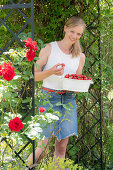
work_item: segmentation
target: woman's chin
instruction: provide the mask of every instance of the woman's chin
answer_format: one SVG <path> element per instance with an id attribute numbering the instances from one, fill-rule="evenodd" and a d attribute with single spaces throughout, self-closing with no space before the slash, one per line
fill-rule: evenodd
<path id="1" fill-rule="evenodd" d="M 70 39 L 70 43 L 73 44 L 77 41 Z"/>

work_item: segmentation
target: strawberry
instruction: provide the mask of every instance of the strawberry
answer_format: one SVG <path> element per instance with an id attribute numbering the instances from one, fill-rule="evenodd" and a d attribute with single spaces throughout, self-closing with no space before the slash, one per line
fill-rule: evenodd
<path id="1" fill-rule="evenodd" d="M 88 77 L 88 80 L 91 80 L 91 77 Z"/>
<path id="2" fill-rule="evenodd" d="M 68 74 L 64 76 L 66 77 L 65 78 L 75 79 L 80 80 L 91 80 L 91 77 L 87 77 L 86 75 L 79 74 L 81 75 L 74 74 L 70 74 L 72 75 Z"/>
<path id="3" fill-rule="evenodd" d="M 66 77 L 64 78 L 69 78 L 69 74 L 68 74 L 64 76 Z"/>
<path id="4" fill-rule="evenodd" d="M 62 67 L 65 67 L 65 64 L 63 63 L 61 63 Z"/>
<path id="5" fill-rule="evenodd" d="M 83 75 L 83 78 L 87 78 L 86 75 Z"/>
<path id="6" fill-rule="evenodd" d="M 74 79 L 76 79 L 75 75 L 73 78 Z"/>

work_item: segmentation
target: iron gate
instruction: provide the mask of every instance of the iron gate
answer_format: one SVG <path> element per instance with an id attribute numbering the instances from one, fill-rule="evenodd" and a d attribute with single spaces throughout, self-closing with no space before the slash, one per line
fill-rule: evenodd
<path id="1" fill-rule="evenodd" d="M 22 47 L 24 47 L 24 43 L 20 40 L 19 35 L 28 25 L 29 23 L 31 26 L 32 40 L 34 40 L 34 2 L 33 0 L 29 0 L 31 1 L 26 3 L 21 2 L 24 0 L 19 0 L 19 2 L 17 3 L 13 3 L 15 2 L 11 0 L 7 1 L 7 5 L 3 5 L 6 4 L 6 1 L 4 0 L 0 6 L 0 10 L 4 11 L 9 10 L 7 15 L 4 19 L 0 19 L 0 26 L 3 25 L 4 25 L 11 34 L 12 36 L 11 40 L 8 42 L 6 46 L 2 48 L 0 46 L 0 55 L 2 55 L 8 48 L 9 47 L 13 44 L 16 39 Z M 14 11 L 15 10 L 23 17 L 26 22 L 25 23 L 22 27 L 22 28 L 18 30 L 19 31 L 15 33 L 15 32 L 11 30 L 9 26 L 5 23 L 12 14 L 13 16 Z M 35 163 L 35 142 L 36 141 L 32 140 L 26 136 L 26 137 L 28 141 L 19 152 L 15 151 L 15 156 L 20 158 L 20 161 L 21 159 L 24 164 L 25 162 L 21 157 L 20 155 L 23 150 L 31 143 L 33 147 L 33 163 Z M 29 112 L 30 115 L 30 112 L 31 112 L 34 117 L 35 113 L 35 109 L 34 104 L 35 100 L 34 95 L 34 79 L 32 79 L 32 111 L 28 111 L 27 112 L 25 116 L 24 116 L 22 120 L 24 120 L 27 116 Z M 30 18 L 27 17 L 21 9 L 27 10 L 25 9 L 27 9 L 31 10 L 31 14 Z M 7 138 L 3 138 L 2 141 L 5 141 L 10 148 L 12 149 L 12 146 L 8 143 Z M 12 59 L 7 55 L 6 54 L 6 58 L 10 60 Z M 32 70 L 33 74 L 34 76 L 34 65 Z M 21 69 L 18 70 L 21 72 Z"/>

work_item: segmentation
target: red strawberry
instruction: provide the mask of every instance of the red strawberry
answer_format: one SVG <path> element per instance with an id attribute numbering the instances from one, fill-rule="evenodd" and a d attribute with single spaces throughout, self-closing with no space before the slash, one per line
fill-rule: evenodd
<path id="1" fill-rule="evenodd" d="M 66 66 L 64 65 L 66 64 L 62 63 L 58 65 L 57 68 L 59 69 Z"/>
<path id="2" fill-rule="evenodd" d="M 75 75 L 73 78 L 74 79 L 76 79 Z"/>
<path id="3" fill-rule="evenodd" d="M 61 63 L 62 67 L 65 67 L 65 64 L 63 63 Z"/>
<path id="4" fill-rule="evenodd" d="M 91 77 L 88 77 L 88 80 L 91 80 Z"/>
<path id="5" fill-rule="evenodd" d="M 83 75 L 83 78 L 87 78 L 86 75 Z"/>
<path id="6" fill-rule="evenodd" d="M 72 75 L 67 74 L 66 76 L 65 74 L 65 78 L 75 79 L 80 80 L 91 80 L 91 77 L 87 77 L 86 75 L 79 74 L 81 75 L 74 74 L 70 74 Z"/>
<path id="7" fill-rule="evenodd" d="M 69 78 L 69 74 L 68 74 L 64 76 L 66 77 L 64 78 Z"/>
<path id="8" fill-rule="evenodd" d="M 81 77 L 82 77 L 82 74 L 76 76 Z"/>

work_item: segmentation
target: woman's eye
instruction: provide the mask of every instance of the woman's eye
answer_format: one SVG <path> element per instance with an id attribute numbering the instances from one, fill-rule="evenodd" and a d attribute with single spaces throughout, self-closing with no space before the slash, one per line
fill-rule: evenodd
<path id="1" fill-rule="evenodd" d="M 74 31 L 69 31 L 72 33 L 74 33 Z"/>

